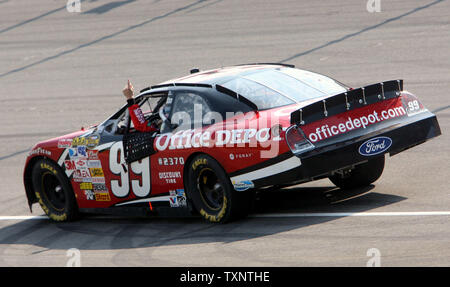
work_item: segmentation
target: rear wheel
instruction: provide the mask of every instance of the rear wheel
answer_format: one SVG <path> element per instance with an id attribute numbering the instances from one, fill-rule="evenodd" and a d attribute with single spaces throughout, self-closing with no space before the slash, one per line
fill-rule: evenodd
<path id="1" fill-rule="evenodd" d="M 42 159 L 35 163 L 32 172 L 32 182 L 36 197 L 41 207 L 50 219 L 54 221 L 69 221 L 75 219 L 78 213 L 78 209 L 75 197 L 69 181 L 63 170 L 58 165 L 51 161 L 46 159 Z"/>
<path id="2" fill-rule="evenodd" d="M 191 200 L 203 218 L 210 222 L 222 223 L 246 216 L 248 212 L 250 203 L 250 195 L 248 190 L 239 192 L 235 190 L 226 173 L 217 161 L 211 157 L 206 155 L 198 155 L 191 161 L 187 171 L 188 175 L 187 186 L 187 195 Z"/>
<path id="3" fill-rule="evenodd" d="M 353 169 L 334 174 L 328 178 L 337 186 L 343 189 L 348 189 L 367 186 L 376 181 L 381 175 L 384 169 L 385 160 L 384 155 L 379 157 L 372 159 L 365 163 L 358 165 Z"/>

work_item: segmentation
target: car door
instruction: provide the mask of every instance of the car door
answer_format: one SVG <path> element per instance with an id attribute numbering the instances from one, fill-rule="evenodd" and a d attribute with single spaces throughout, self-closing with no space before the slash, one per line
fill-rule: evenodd
<path id="1" fill-rule="evenodd" d="M 152 189 L 154 189 L 154 194 L 179 192 L 184 189 L 183 178 L 183 171 L 184 165 L 191 154 L 196 151 L 196 144 L 192 143 L 199 140 L 198 135 L 202 133 L 203 117 L 212 110 L 206 99 L 200 94 L 195 91 L 181 90 L 171 92 L 168 98 L 165 110 L 167 113 L 167 120 L 163 125 L 161 134 L 156 136 L 154 147 L 157 152 L 151 159 L 152 177 Z"/>
<path id="2" fill-rule="evenodd" d="M 152 190 L 152 185 L 151 164 L 150 155 L 132 162 L 127 162 L 125 158 L 125 154 L 123 142 L 125 134 L 132 133 L 139 133 L 134 130 L 128 114 L 128 109 L 124 109 L 108 121 L 102 124 L 99 128 L 99 132 L 101 141 L 95 151 L 102 168 L 103 179 L 95 179 L 91 172 L 92 181 L 103 181 L 104 185 L 99 187 L 103 190 L 93 190 L 95 204 L 88 204 L 89 207 L 105 207 L 118 206 L 132 204 L 137 200 L 151 196 Z M 140 101 L 143 112 L 146 112 L 146 108 L 144 101 Z M 102 197 L 96 196 L 102 192 Z M 100 169 L 97 174 L 100 178 Z"/>

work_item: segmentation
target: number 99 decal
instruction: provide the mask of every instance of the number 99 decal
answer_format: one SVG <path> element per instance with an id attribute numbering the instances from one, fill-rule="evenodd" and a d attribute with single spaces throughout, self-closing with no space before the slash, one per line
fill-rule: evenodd
<path id="1" fill-rule="evenodd" d="M 416 111 L 420 109 L 420 106 L 417 100 L 413 100 L 415 101 L 408 102 L 409 113 L 410 112 Z"/>
<path id="2" fill-rule="evenodd" d="M 116 142 L 110 147 L 109 162 L 110 171 L 115 175 L 120 176 L 120 180 L 111 180 L 111 190 L 114 196 L 121 198 L 129 196 L 130 186 L 130 174 L 125 161 L 122 142 Z M 139 161 L 134 162 L 130 164 L 131 172 L 141 179 L 137 179 L 131 180 L 131 186 L 133 194 L 137 197 L 144 197 L 149 195 L 151 190 L 150 167 L 150 163 L 149 156 Z"/>

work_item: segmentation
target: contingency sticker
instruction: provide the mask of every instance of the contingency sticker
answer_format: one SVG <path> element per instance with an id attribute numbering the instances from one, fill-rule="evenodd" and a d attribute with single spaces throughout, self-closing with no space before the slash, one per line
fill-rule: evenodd
<path id="1" fill-rule="evenodd" d="M 186 200 L 184 189 L 178 189 L 176 190 L 171 190 L 170 192 L 170 196 L 169 200 L 171 208 L 172 207 L 184 207 L 187 205 Z"/>
<path id="2" fill-rule="evenodd" d="M 254 185 L 252 181 L 246 180 L 248 181 L 242 181 L 238 182 L 234 181 L 232 183 L 236 191 L 244 191 L 250 189 L 250 188 L 254 188 Z"/>

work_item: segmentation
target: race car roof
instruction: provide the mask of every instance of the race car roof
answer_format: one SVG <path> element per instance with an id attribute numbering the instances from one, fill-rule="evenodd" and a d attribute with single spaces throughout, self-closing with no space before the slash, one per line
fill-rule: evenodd
<path id="1" fill-rule="evenodd" d="M 235 66 L 225 67 L 199 72 L 195 70 L 192 74 L 183 77 L 170 80 L 143 90 L 141 92 L 146 92 L 151 90 L 155 92 L 170 87 L 188 87 L 213 88 L 215 85 L 215 90 L 229 95 L 255 109 L 262 110 L 297 103 L 341 93 L 348 90 L 346 86 L 326 76 L 304 70 L 294 69 L 292 65 L 280 64 L 246 64 Z"/>
<path id="2" fill-rule="evenodd" d="M 175 83 L 193 83 L 206 84 L 210 85 L 219 84 L 219 85 L 232 79 L 238 77 L 253 73 L 254 72 L 263 70 L 268 69 L 275 69 L 281 67 L 289 67 L 293 68 L 293 65 L 285 64 L 273 63 L 275 64 L 267 63 L 269 64 L 264 63 L 262 64 L 248 64 L 233 66 L 219 68 L 210 70 L 202 71 L 178 78 L 169 80 L 159 84 L 157 86 Z"/>

